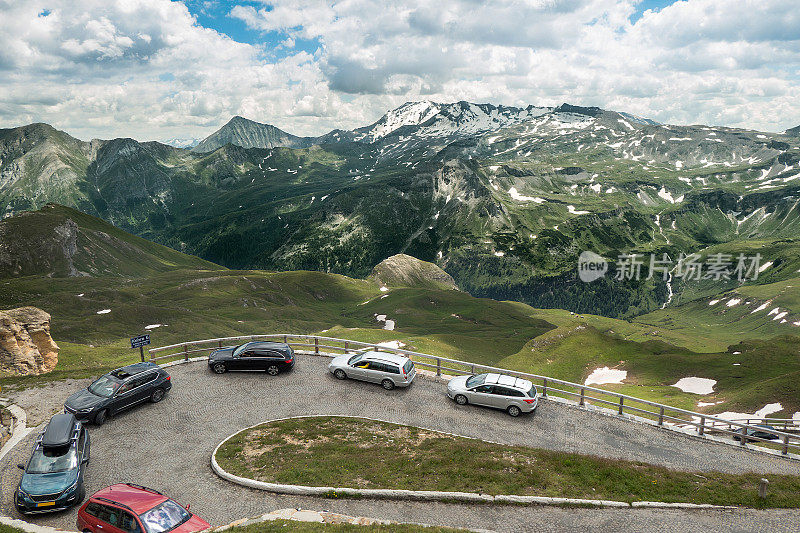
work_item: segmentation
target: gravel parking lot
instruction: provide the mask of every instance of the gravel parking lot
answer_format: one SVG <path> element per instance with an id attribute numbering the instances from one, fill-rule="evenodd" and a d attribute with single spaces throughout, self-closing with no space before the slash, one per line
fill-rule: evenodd
<path id="1" fill-rule="evenodd" d="M 326 372 L 327 358 L 300 355 L 294 371 L 274 377 L 261 373 L 212 374 L 204 363 L 194 363 L 170 368 L 174 388 L 160 404 L 147 404 L 112 419 L 101 427 L 90 426 L 93 456 L 86 475 L 88 494 L 115 482 L 128 481 L 150 486 L 192 506 L 192 510 L 216 526 L 283 507 L 299 507 L 405 521 L 504 531 L 557 531 L 567 528 L 622 531 L 662 531 L 666 528 L 714 531 L 798 531 L 799 510 L 770 510 L 702 511 L 498 506 L 358 500 L 337 500 L 276 495 L 235 486 L 216 477 L 210 469 L 210 455 L 217 444 L 233 432 L 254 424 L 282 417 L 304 415 L 343 415 L 364 416 L 501 442 L 642 461 L 678 469 L 762 474 L 777 473 L 800 474 L 800 463 L 684 436 L 651 426 L 594 414 L 555 402 L 543 402 L 535 415 L 514 419 L 502 412 L 469 406 L 457 406 L 445 397 L 445 386 L 419 378 L 411 388 L 385 391 L 379 385 L 337 380 Z M 0 461 L 2 500 L 0 514 L 17 517 L 11 500 L 21 473 L 15 465 L 28 459 L 33 433 Z M 62 382 L 12 395 L 23 408 L 35 405 L 39 412 L 55 411 L 77 384 Z M 75 510 L 29 519 L 36 523 L 74 529 Z"/>

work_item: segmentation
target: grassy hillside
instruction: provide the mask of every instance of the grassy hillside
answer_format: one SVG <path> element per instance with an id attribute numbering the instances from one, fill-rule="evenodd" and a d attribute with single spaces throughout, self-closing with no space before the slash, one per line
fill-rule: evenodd
<path id="1" fill-rule="evenodd" d="M 0 277 L 51 276 L 140 276 L 182 268 L 221 270 L 220 266 L 129 234 L 102 220 L 67 207 L 49 204 L 37 211 L 26 212 L 0 221 Z"/>

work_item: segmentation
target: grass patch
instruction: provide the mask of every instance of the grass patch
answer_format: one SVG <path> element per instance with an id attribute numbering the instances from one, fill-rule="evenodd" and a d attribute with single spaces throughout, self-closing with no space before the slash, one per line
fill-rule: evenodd
<path id="1" fill-rule="evenodd" d="M 696 473 L 671 470 L 643 463 L 517 446 L 506 446 L 433 432 L 414 427 L 344 417 L 312 417 L 280 421 L 261 425 L 234 436 L 219 449 L 216 458 L 220 465 L 232 474 L 262 481 L 297 485 L 477 492 L 488 494 L 506 494 L 632 501 L 680 502 L 788 508 L 800 506 L 800 476 L 771 475 L 768 498 L 758 499 L 759 474 Z"/>

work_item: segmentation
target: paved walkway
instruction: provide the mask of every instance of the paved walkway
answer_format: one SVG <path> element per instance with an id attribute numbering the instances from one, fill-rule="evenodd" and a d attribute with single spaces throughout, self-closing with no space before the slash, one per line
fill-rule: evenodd
<path id="1" fill-rule="evenodd" d="M 100 428 L 91 426 L 92 460 L 87 471 L 88 494 L 113 483 L 128 481 L 155 487 L 183 503 L 191 503 L 193 511 L 215 525 L 285 507 L 299 507 L 394 520 L 506 531 L 558 531 L 568 528 L 617 531 L 663 531 L 667 522 L 669 528 L 712 531 L 799 531 L 800 510 L 699 511 L 498 506 L 358 500 L 332 500 L 308 497 L 281 496 L 232 485 L 217 478 L 210 469 L 210 454 L 220 441 L 237 430 L 263 421 L 287 416 L 335 414 L 365 416 L 502 442 L 636 460 L 678 469 L 737 472 L 800 474 L 800 463 L 672 433 L 655 427 L 594 414 L 554 402 L 543 402 L 535 415 L 514 419 L 502 412 L 468 406 L 457 406 L 445 397 L 443 385 L 419 379 L 411 388 L 385 391 L 379 385 L 337 380 L 326 372 L 327 359 L 301 355 L 293 372 L 275 377 L 260 373 L 211 374 L 203 362 L 169 368 L 173 378 L 173 391 L 158 405 L 147 404 L 113 419 Z M 21 473 L 14 465 L 27 459 L 34 434 L 30 436 L 0 461 L 0 514 L 16 516 L 11 499 Z M 56 383 L 46 388 L 17 394 L 22 406 L 37 399 L 41 410 L 60 408 L 57 399 L 63 399 L 75 388 Z M 33 518 L 33 522 L 74 529 L 75 510 L 64 513 Z"/>

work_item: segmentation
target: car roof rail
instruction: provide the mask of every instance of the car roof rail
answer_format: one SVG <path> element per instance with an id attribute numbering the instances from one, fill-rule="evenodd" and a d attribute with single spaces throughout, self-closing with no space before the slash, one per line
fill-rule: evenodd
<path id="1" fill-rule="evenodd" d="M 127 505 L 113 500 L 105 497 L 95 497 L 95 499 L 101 501 L 113 504 L 114 505 L 124 508 L 130 511 L 135 515 L 137 514 Z"/>
<path id="2" fill-rule="evenodd" d="M 135 488 L 157 494 L 162 496 L 164 495 L 160 492 L 156 490 L 139 484 L 131 483 L 124 483 L 127 485 L 133 488 Z"/>

